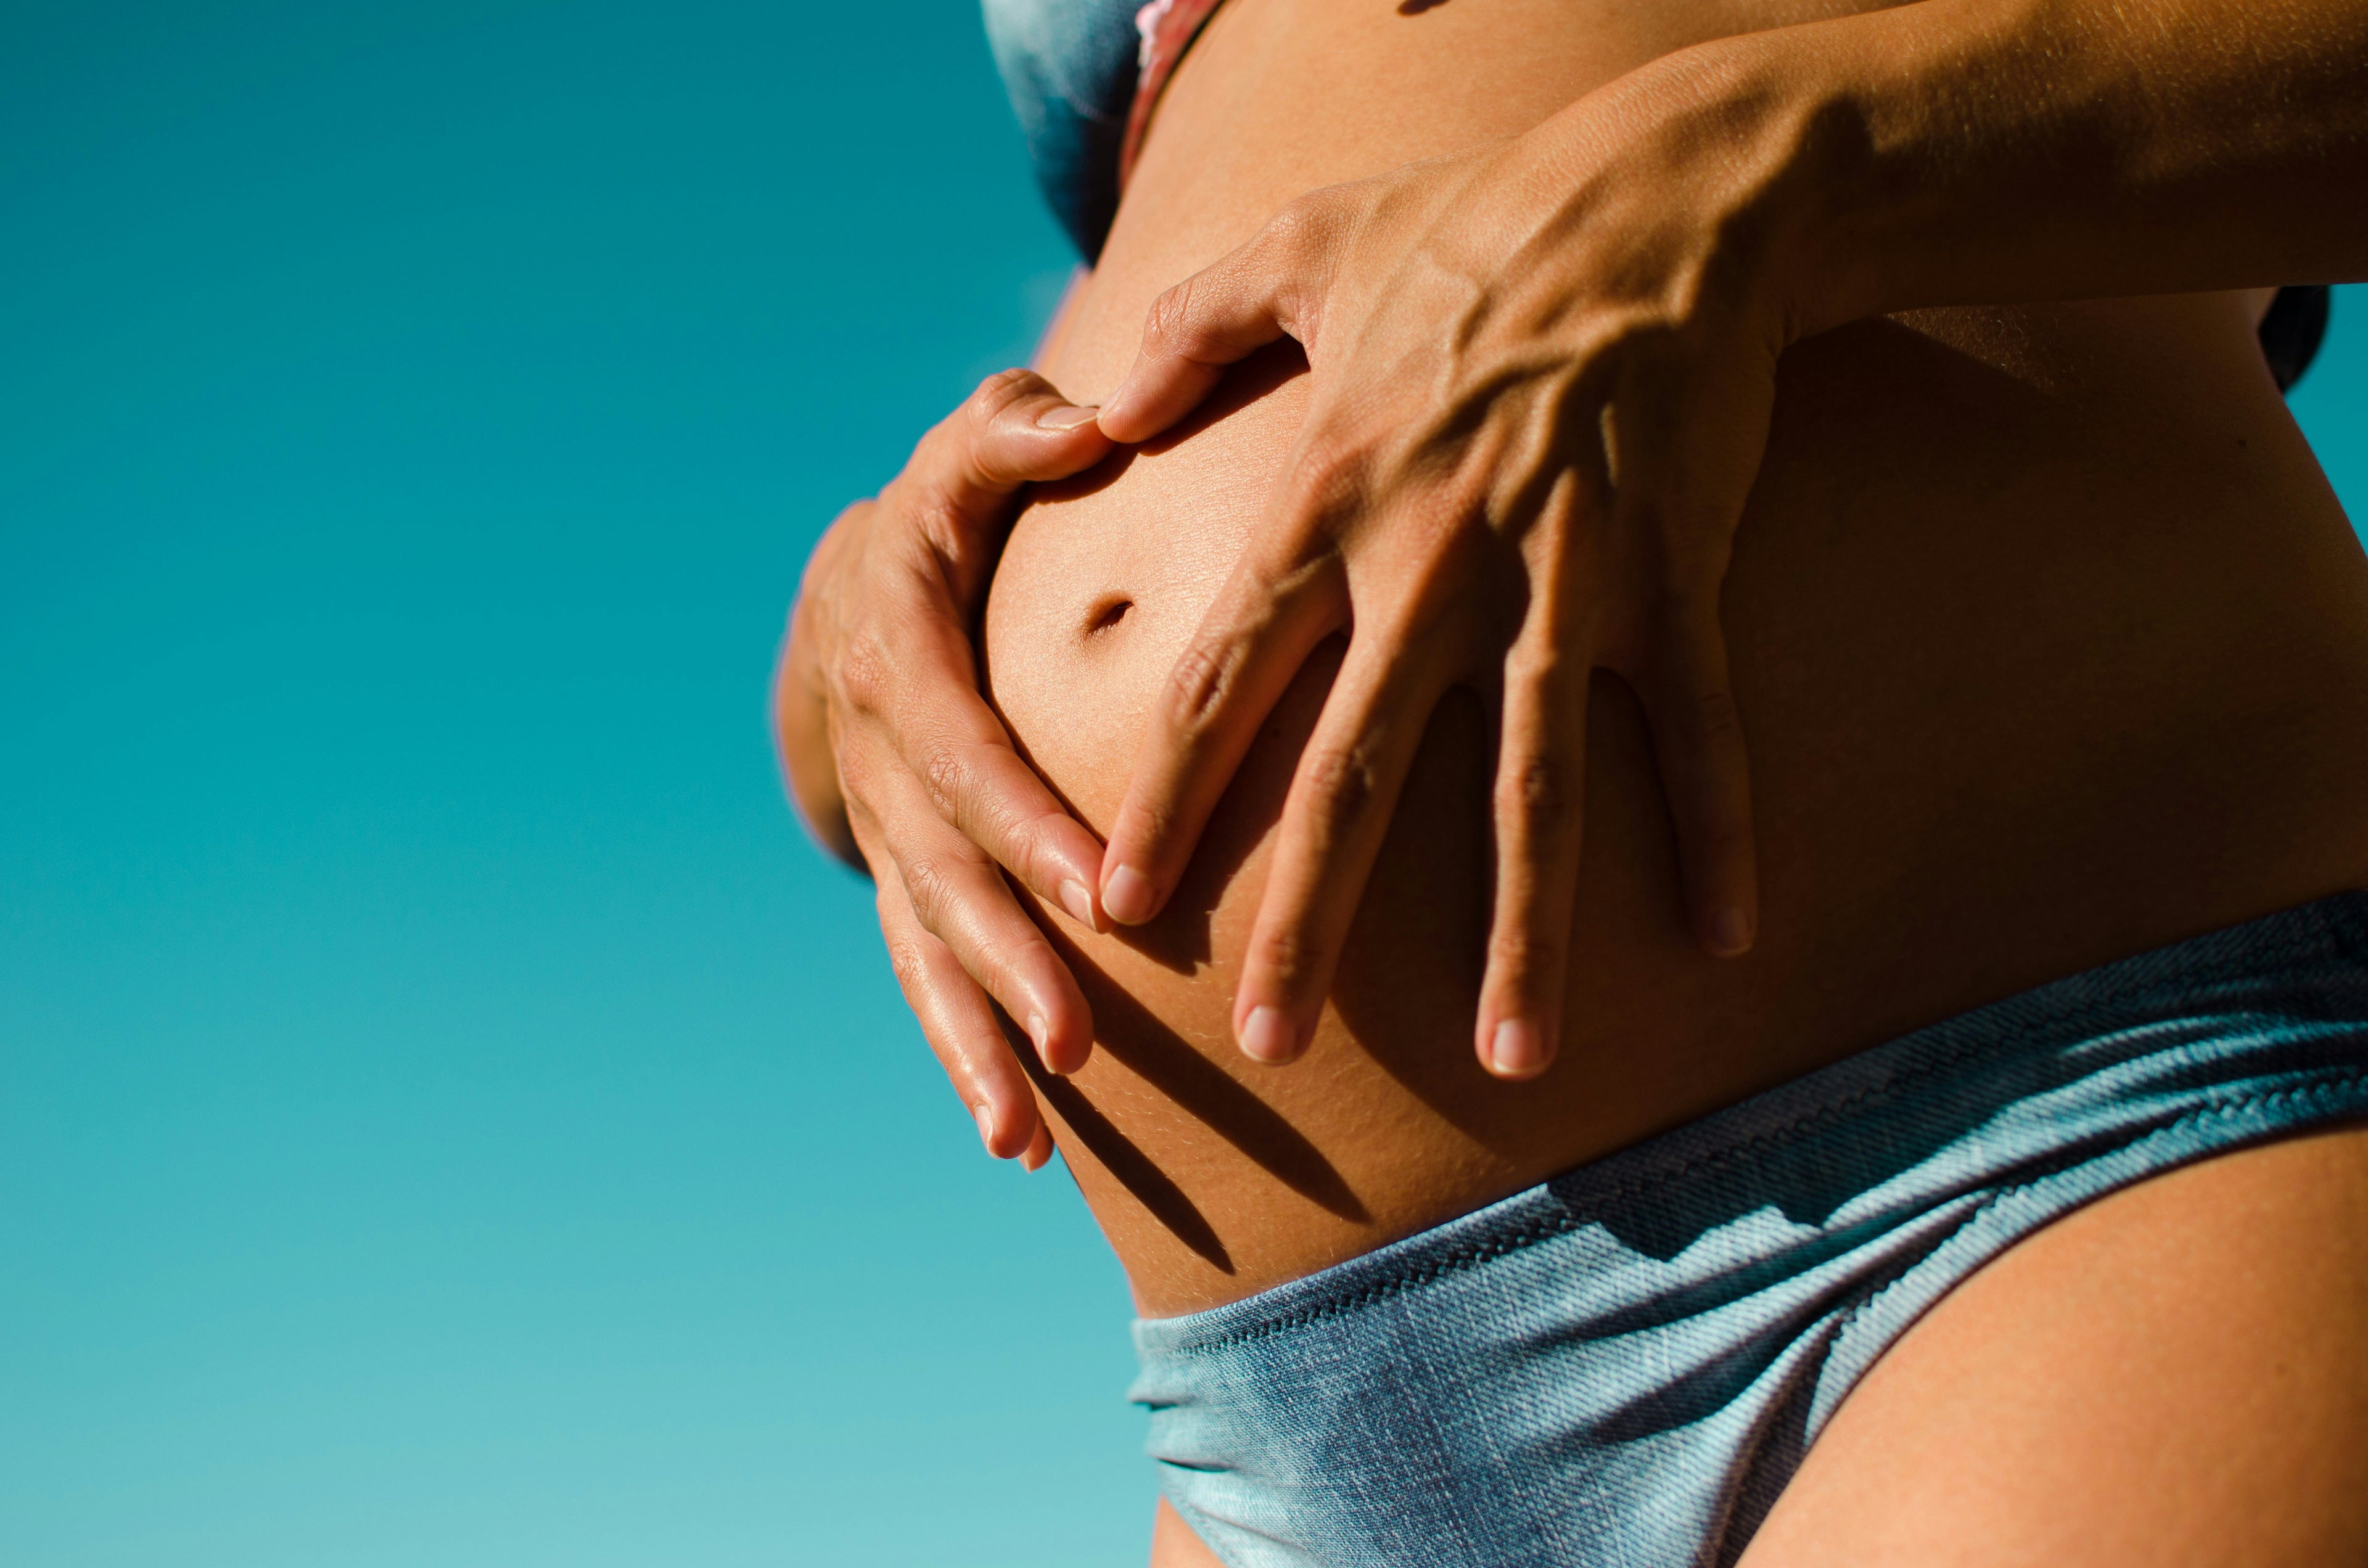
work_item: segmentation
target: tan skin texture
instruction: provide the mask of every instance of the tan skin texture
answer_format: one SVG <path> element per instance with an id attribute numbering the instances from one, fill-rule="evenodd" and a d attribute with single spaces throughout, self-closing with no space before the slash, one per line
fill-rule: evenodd
<path id="1" fill-rule="evenodd" d="M 1288 1061 L 1312 1029 L 1425 722 L 1452 683 L 1478 682 L 1501 720 L 1493 807 L 1497 883 L 1474 1045 L 1502 1076 L 1535 1076 L 1557 1041 L 1580 853 L 1588 671 L 1617 671 L 1645 714 L 1697 939 L 1713 953 L 1748 949 L 1757 904 L 1747 752 L 1718 607 L 1736 533 L 1766 444 L 1782 350 L 1828 327 L 1918 307 L 2174 293 L 2367 273 L 2368 94 L 2368 11 L 2349 0 L 1933 0 L 1804 21 L 1748 6 L 1713 20 L 1784 25 L 1661 54 L 1520 133 L 1297 197 L 1250 241 L 1163 295 L 1147 317 L 1141 358 L 1099 418 L 1106 435 L 1136 443 L 1166 429 L 1245 353 L 1288 333 L 1313 365 L 1306 415 L 1263 518 L 1177 666 L 1108 835 L 1099 885 L 1112 919 L 1148 919 L 1272 704 L 1324 634 L 1355 629 L 1289 792 L 1233 1004 L 1238 1043 L 1259 1061 Z M 1602 19 L 1584 8 L 1496 19 L 1549 28 Z M 1681 7 L 1657 26 L 1700 24 Z"/>
<path id="2" fill-rule="evenodd" d="M 1235 1025 L 1246 1053 L 1287 1061 L 1310 1037 L 1428 720 L 1455 684 L 1472 685 L 1501 721 L 1492 806 L 1496 885 L 1474 1046 L 1499 1076 L 1535 1077 L 1558 1043 L 1583 835 L 1589 670 L 1619 673 L 1647 717 L 1691 919 L 1706 951 L 1748 949 L 1758 902 L 1747 756 L 1718 600 L 1770 430 L 1782 349 L 1838 325 L 1923 307 L 2240 290 L 2258 311 L 2280 280 L 2368 278 L 2368 11 L 2356 0 L 1924 0 L 1921 4 L 1802 19 L 1749 7 L 1716 20 L 1781 25 L 1660 53 L 1520 133 L 1296 197 L 1243 244 L 1158 297 L 1133 370 L 1099 415 L 1024 370 L 996 376 L 922 440 L 902 474 L 834 523 L 810 560 L 775 687 L 787 781 L 819 839 L 879 875 L 879 919 L 905 993 L 994 1154 L 1041 1163 L 1051 1143 L 988 998 L 1022 1024 L 1049 1071 L 1069 1073 L 1091 1050 L 1090 1009 L 1004 876 L 1077 917 L 1141 924 L 1173 892 L 1217 801 L 1286 687 L 1326 634 L 1353 633 L 1292 783 L 1235 991 Z M 971 638 L 1023 483 L 1059 481 L 1172 427 L 1240 358 L 1288 334 L 1312 356 L 1311 399 L 1281 481 L 1152 713 L 1106 845 L 1067 812 L 980 698 Z M 1615 28 L 1585 6 L 1501 13 L 1528 26 Z"/>
<path id="3" fill-rule="evenodd" d="M 1315 661 L 1247 758 L 1171 906 L 1150 926 L 1103 936 L 1036 906 L 1093 1008 L 1097 1051 L 1074 1076 L 1036 1079 L 1058 1142 L 1149 1315 L 1192 1312 L 1304 1275 L 1931 1021 L 2047 979 L 2368 881 L 2368 563 L 2258 360 L 2247 298 L 2224 295 L 1920 314 L 1842 327 L 1788 353 L 1764 466 L 1739 534 L 1724 616 L 1751 745 L 1764 916 L 1749 957 L 1713 960 L 1686 934 L 1666 811 L 1635 708 L 1601 675 L 1588 735 L 1587 839 L 1561 1059 L 1535 1083 L 1490 1079 L 1467 1044 L 1487 916 L 1488 708 L 1452 699 L 1431 724 L 1309 1054 L 1291 1067 L 1259 1067 L 1233 1048 L 1229 1002 L 1284 790 L 1331 670 Z M 2358 1324 L 2368 1296 L 2368 1142 L 2345 1133 L 2224 1158 L 2111 1198 L 2009 1253 L 1929 1315 L 1850 1398 L 1753 1549 L 1753 1562 L 2356 1561 L 2368 1426 Z M 1408 17 L 1348 0 L 1234 0 L 1178 74 L 1102 265 L 1044 368 L 1078 402 L 1106 396 L 1128 365 L 1149 299 L 1242 238 L 1297 191 L 1509 134 L 1656 52 L 1751 21 L 1742 7 L 1459 0 Z M 1250 363 L 1178 431 L 1038 494 L 1014 528 L 992 589 L 982 641 L 991 697 L 1027 756 L 1086 824 L 1106 832 L 1161 683 L 1256 521 L 1306 404 L 1289 347 Z M 1207 1559 L 1165 1513 L 1155 1560 L 1167 1568 Z"/>

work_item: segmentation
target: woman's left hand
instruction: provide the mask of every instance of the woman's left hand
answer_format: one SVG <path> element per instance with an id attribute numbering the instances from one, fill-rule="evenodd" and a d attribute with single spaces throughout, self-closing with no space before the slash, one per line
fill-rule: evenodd
<path id="1" fill-rule="evenodd" d="M 1173 673 L 1107 844 L 1100 891 L 1107 912 L 1127 924 L 1151 918 L 1176 886 L 1204 824 L 1268 712 L 1316 643 L 1346 629 L 1349 650 L 1293 778 L 1234 1007 L 1236 1040 L 1256 1059 L 1287 1062 L 1307 1043 L 1400 789 L 1435 703 L 1459 683 L 1501 695 L 1503 718 L 1494 793 L 1497 887 L 1474 1045 L 1489 1071 L 1518 1079 L 1544 1070 L 1555 1049 L 1579 859 L 1589 677 L 1600 667 L 1624 677 L 1649 718 L 1696 938 L 1713 954 L 1741 954 L 1755 939 L 1757 889 L 1747 758 L 1719 614 L 1732 540 L 1766 440 L 1779 355 L 1793 333 L 1781 275 L 1795 203 L 1770 127 L 1694 111 L 1701 64 L 1675 55 L 1597 92 L 1519 141 L 1304 196 L 1233 254 L 1167 293 L 1152 308 L 1137 363 L 1100 416 L 1106 434 L 1133 443 L 1169 426 L 1203 398 L 1231 362 L 1285 334 L 1303 343 L 1313 370 L 1311 408 L 1266 518 Z"/>

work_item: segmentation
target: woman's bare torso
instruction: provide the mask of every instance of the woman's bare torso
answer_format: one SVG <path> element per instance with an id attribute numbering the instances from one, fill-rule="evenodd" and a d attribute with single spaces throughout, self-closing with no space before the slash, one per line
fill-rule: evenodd
<path id="1" fill-rule="evenodd" d="M 1606 678 L 1591 722 L 1586 853 L 1563 1055 L 1543 1080 L 1509 1085 L 1483 1074 L 1469 1045 L 1486 909 L 1488 717 L 1474 697 L 1441 709 L 1377 870 L 1315 1049 L 1292 1067 L 1258 1067 L 1230 1043 L 1232 975 L 1260 888 L 1264 846 L 1329 669 L 1313 665 L 1266 728 L 1168 913 L 1148 928 L 1098 937 L 1046 916 L 1096 1010 L 1098 1051 L 1085 1071 L 1042 1088 L 1066 1156 L 1150 1314 L 1187 1312 L 1251 1293 L 1439 1221 L 1918 1026 L 2049 978 L 2368 881 L 2368 563 L 2259 360 L 2244 298 L 2203 297 L 1924 314 L 1833 332 L 1788 354 L 1766 464 L 1741 533 L 1725 609 L 1754 768 L 1764 901 L 1759 946 L 1740 961 L 1702 957 L 1679 920 L 1671 843 L 1640 721 Z M 1073 399 L 1106 395 L 1124 371 L 1151 298 L 1235 244 L 1300 191 L 1522 131 L 1601 82 L 1684 43 L 1810 16 L 1808 7 L 1614 0 L 1231 0 L 1174 78 L 1106 252 L 1044 367 Z M 1305 402 L 1288 351 L 1247 365 L 1186 431 L 1034 499 L 1012 533 L 982 638 L 992 694 L 1030 758 L 1090 825 L 1106 826 L 1122 793 L 1145 712 L 1266 502 Z"/>

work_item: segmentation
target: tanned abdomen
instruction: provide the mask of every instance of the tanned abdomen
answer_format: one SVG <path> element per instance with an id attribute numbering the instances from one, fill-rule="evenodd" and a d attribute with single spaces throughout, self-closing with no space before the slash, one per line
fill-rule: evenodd
<path id="1" fill-rule="evenodd" d="M 1315 1270 L 1928 1022 L 2088 966 L 2368 881 L 2368 562 L 2258 359 L 2243 301 L 2226 296 L 1918 315 L 1843 328 L 1787 355 L 1768 458 L 1740 535 L 1725 611 L 1752 760 L 1762 860 L 1762 937 L 1744 960 L 1703 958 L 1679 925 L 1671 842 L 1640 720 L 1615 680 L 1600 676 L 1590 725 L 1585 858 L 1563 1054 L 1543 1081 L 1501 1085 L 1481 1072 L 1470 1044 L 1486 912 L 1490 718 L 1476 696 L 1452 698 L 1435 718 L 1313 1051 L 1285 1069 L 1252 1065 L 1227 1037 L 1233 979 L 1261 885 L 1267 839 L 1338 651 L 1310 665 L 1247 761 L 1170 912 L 1150 928 L 1099 937 L 1044 915 L 1095 1006 L 1099 1049 L 1085 1071 L 1042 1087 L 1064 1153 L 1152 1315 L 1201 1309 Z M 1714 6 L 1450 0 L 1406 16 L 1382 0 L 1231 0 L 1172 83 L 1100 267 L 1045 366 L 1071 397 L 1099 399 L 1125 370 L 1149 300 L 1242 238 L 1299 190 L 1519 132 L 1603 80 L 1682 43 L 1793 17 Z M 1257 521 L 1305 404 L 1304 369 L 1286 346 L 1243 368 L 1187 430 L 1035 500 L 1018 524 L 998 574 L 983 637 L 993 697 L 1036 765 L 1098 831 L 1108 826 L 1161 684 Z"/>

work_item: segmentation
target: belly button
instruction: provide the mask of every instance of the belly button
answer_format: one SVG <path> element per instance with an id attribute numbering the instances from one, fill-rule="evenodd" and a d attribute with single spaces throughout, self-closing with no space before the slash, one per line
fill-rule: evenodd
<path id="1" fill-rule="evenodd" d="M 1085 628 L 1086 636 L 1090 638 L 1115 628 L 1133 607 L 1133 599 L 1122 595 L 1110 595 L 1096 600 L 1088 611 Z"/>

